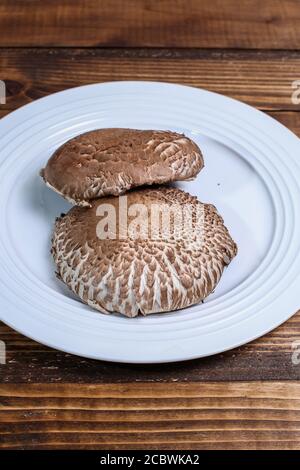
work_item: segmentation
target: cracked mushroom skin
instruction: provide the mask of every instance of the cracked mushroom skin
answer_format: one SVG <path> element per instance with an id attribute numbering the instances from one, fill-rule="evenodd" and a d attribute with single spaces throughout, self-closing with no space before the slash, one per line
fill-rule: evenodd
<path id="1" fill-rule="evenodd" d="M 48 187 L 60 194 L 71 203 L 82 206 L 89 206 L 92 199 L 108 195 L 119 195 L 134 187 L 146 185 L 161 184 L 179 180 L 189 180 L 195 178 L 204 165 L 202 154 L 198 146 L 183 134 L 169 131 L 137 130 L 131 129 L 112 128 L 92 131 L 80 135 L 68 141 L 59 148 L 55 152 L 50 158 L 46 166 L 40 173 Z"/>
<path id="2" fill-rule="evenodd" d="M 131 191 L 126 196 L 105 198 L 92 201 L 91 208 L 73 207 L 68 214 L 57 219 L 52 240 L 52 253 L 57 269 L 57 276 L 85 303 L 103 313 L 117 312 L 129 317 L 176 310 L 200 302 L 214 290 L 221 277 L 224 267 L 228 265 L 237 253 L 237 248 L 215 207 L 209 204 L 203 204 L 194 197 L 183 191 L 175 188 L 162 187 L 154 189 L 140 189 Z M 137 203 L 147 207 L 149 224 L 151 211 L 154 205 L 156 213 L 172 207 L 176 201 L 175 213 L 182 207 L 190 216 L 191 225 L 181 224 L 180 237 L 174 235 L 179 226 L 178 217 L 171 217 L 170 231 L 159 230 L 160 236 L 144 238 L 145 232 L 133 238 L 130 231 L 125 238 L 120 236 L 120 220 L 116 222 L 115 239 L 100 239 L 96 232 L 100 218 L 98 214 L 100 204 L 111 204 L 118 214 L 121 198 L 127 198 L 127 207 Z M 194 217 L 198 210 L 200 214 L 199 218 Z"/>

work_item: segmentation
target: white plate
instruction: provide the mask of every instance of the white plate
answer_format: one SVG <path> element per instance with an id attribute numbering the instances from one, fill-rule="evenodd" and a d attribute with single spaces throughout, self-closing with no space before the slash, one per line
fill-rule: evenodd
<path id="1" fill-rule="evenodd" d="M 299 139 L 276 121 L 249 106 L 220 95 L 179 85 L 145 82 L 115 82 L 75 88 L 44 98 L 22 108 L 0 121 L 0 303 L 1 319 L 20 332 L 40 342 L 61 350 L 88 357 L 113 361 L 143 363 L 176 361 L 211 355 L 243 344 L 268 332 L 289 318 L 300 306 L 300 194 Z M 101 127 L 123 127 L 180 130 L 194 139 L 203 150 L 206 166 L 194 182 L 180 183 L 180 187 L 217 206 L 239 247 L 239 254 L 226 270 L 214 293 L 202 304 L 177 312 L 130 319 L 116 315 L 102 315 L 79 302 L 54 276 L 54 268 L 49 252 L 50 237 L 55 217 L 68 209 L 69 205 L 44 185 L 37 173 L 54 150 L 65 141 L 82 132 Z"/>

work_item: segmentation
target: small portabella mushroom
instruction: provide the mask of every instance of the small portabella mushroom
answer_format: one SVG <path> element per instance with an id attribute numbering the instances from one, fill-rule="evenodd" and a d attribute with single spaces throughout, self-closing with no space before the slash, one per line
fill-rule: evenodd
<path id="1" fill-rule="evenodd" d="M 183 134 L 169 131 L 141 130 L 114 128 L 91 131 L 80 135 L 68 141 L 59 148 L 55 152 L 50 158 L 46 166 L 40 173 L 47 185 L 70 202 L 82 206 L 90 206 L 93 199 L 108 195 L 119 195 L 134 187 L 145 185 L 161 184 L 179 180 L 189 180 L 195 178 L 204 165 L 202 154 L 198 146 L 190 139 Z"/>
<path id="2" fill-rule="evenodd" d="M 221 277 L 224 267 L 229 264 L 237 252 L 237 248 L 215 207 L 198 201 L 196 197 L 176 188 L 159 187 L 154 189 L 141 189 L 130 191 L 126 196 L 116 197 L 107 197 L 93 201 L 90 208 L 74 207 L 64 216 L 57 219 L 52 240 L 52 253 L 57 269 L 57 275 L 83 302 L 103 313 L 118 312 L 129 317 L 176 310 L 200 302 L 214 290 Z"/>

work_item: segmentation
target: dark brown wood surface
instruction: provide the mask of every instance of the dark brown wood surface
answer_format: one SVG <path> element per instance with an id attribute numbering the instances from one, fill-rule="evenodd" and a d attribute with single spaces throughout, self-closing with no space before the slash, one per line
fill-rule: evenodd
<path id="1" fill-rule="evenodd" d="M 0 46 L 64 46 L 171 47 L 282 49 L 300 49 L 300 12 L 298 0 L 185 0 L 88 0 L 84 1 L 62 0 L 44 0 L 40 2 L 33 0 L 2 0 L 0 4 Z"/>
<path id="2" fill-rule="evenodd" d="M 8 93 L 8 103 L 0 109 L 14 109 L 33 100 L 64 89 L 81 85 L 99 82 L 122 80 L 145 80 L 173 82 L 203 88 L 239 99 L 263 110 L 300 110 L 300 106 L 292 103 L 292 84 L 300 75 L 300 52 L 266 51 L 259 52 L 194 50 L 168 49 L 60 49 L 5 48 L 0 51 L 1 78 L 6 81 Z"/>
<path id="3" fill-rule="evenodd" d="M 293 342 L 300 341 L 300 312 L 283 325 L 267 335 L 241 348 L 208 358 L 167 365 L 137 365 L 113 364 L 81 358 L 45 347 L 0 324 L 0 340 L 6 341 L 7 365 L 0 365 L 0 448 L 6 448 L 189 449 L 300 449 L 300 366 L 292 363 Z M 0 118 L 36 99 L 67 88 L 91 83 L 115 80 L 157 80 L 200 87 L 239 99 L 269 114 L 300 136 L 300 106 L 291 103 L 292 82 L 300 79 L 300 2 L 296 0 L 237 1 L 209 0 L 175 1 L 130 0 L 74 1 L 69 0 L 17 1 L 0 0 L 0 79 L 5 81 L 7 88 L 7 103 L 0 106 Z"/>
<path id="4" fill-rule="evenodd" d="M 191 382 L 187 384 L 104 384 L 100 385 L 56 384 L 51 386 L 39 384 L 28 385 L 24 387 L 0 384 L 0 403 L 2 407 L 0 427 L 0 448 L 23 449 L 105 449 L 118 450 L 141 449 L 252 449 L 300 449 L 300 382 L 268 382 L 212 383 L 197 384 Z"/>

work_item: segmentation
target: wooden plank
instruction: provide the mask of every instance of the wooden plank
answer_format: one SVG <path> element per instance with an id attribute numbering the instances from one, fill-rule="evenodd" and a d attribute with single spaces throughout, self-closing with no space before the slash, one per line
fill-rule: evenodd
<path id="1" fill-rule="evenodd" d="M 3 49 L 0 56 L 0 78 L 5 81 L 7 88 L 7 104 L 0 109 L 14 109 L 33 100 L 64 89 L 91 83 L 121 80 L 154 80 L 189 85 L 228 95 L 264 110 L 299 110 L 300 106 L 292 103 L 292 83 L 300 77 L 300 53 L 296 52 L 219 52 L 192 50 L 188 51 L 176 50 L 143 50 L 65 49 Z"/>
<path id="2" fill-rule="evenodd" d="M 12 111 L 8 110 L 4 110 L 0 109 L 0 119 L 4 117 L 10 113 Z"/>
<path id="3" fill-rule="evenodd" d="M 279 112 L 273 111 L 275 112 L 270 112 L 266 113 L 268 114 L 272 117 L 277 120 L 292 131 L 293 132 L 299 137 L 300 137 L 300 113 L 298 112 Z"/>
<path id="4" fill-rule="evenodd" d="M 186 0 L 126 0 L 101 0 L 78 1 L 66 0 L 45 0 L 40 4 L 33 0 L 21 1 L 2 0 L 0 7 L 0 46 L 96 46 L 139 47 L 190 47 L 213 48 L 240 48 L 299 49 L 300 39 L 300 12 L 298 0 L 250 0 L 243 2 L 236 0 L 189 0 L 188 6 Z"/>
<path id="5" fill-rule="evenodd" d="M 42 384 L 33 384 L 24 386 L 4 384 L 0 386 L 0 448 L 7 449 L 79 448 L 112 449 L 164 449 L 168 448 L 177 449 L 252 449 L 256 448 L 281 449 L 300 448 L 300 383 L 269 382 L 237 383 L 147 384 L 143 383 L 115 385 L 59 384 L 48 385 Z"/>
<path id="6" fill-rule="evenodd" d="M 300 380 L 300 366 L 292 363 L 293 343 L 300 340 L 300 312 L 286 323 L 269 334 L 247 345 L 225 353 L 205 358 L 171 364 L 141 365 L 120 364 L 110 363 L 82 358 L 48 348 L 24 337 L 3 324 L 0 324 L 0 339 L 6 343 L 7 355 L 7 364 L 0 367 L 0 382 L 19 383 L 41 382 L 48 383 L 64 382 L 87 383 L 121 383 L 129 381 L 136 382 L 171 382 L 204 381 L 277 380 Z"/>

